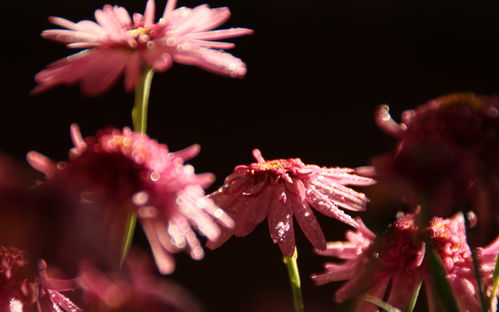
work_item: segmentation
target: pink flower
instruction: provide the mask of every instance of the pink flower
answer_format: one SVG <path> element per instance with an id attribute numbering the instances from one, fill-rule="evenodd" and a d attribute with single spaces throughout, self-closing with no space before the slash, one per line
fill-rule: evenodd
<path id="1" fill-rule="evenodd" d="M 40 261 L 37 269 L 35 264 L 28 259 L 25 252 L 14 247 L 5 247 L 0 245 L 0 312 L 18 312 L 27 311 L 50 312 L 77 312 L 82 311 L 59 291 L 74 290 L 75 282 L 71 280 L 57 280 L 48 277 L 46 271 L 46 265 L 44 261 Z"/>
<path id="2" fill-rule="evenodd" d="M 281 159 L 265 161 L 259 150 L 255 149 L 252 153 L 258 163 L 237 166 L 232 174 L 225 179 L 225 185 L 208 197 L 225 210 L 235 221 L 235 229 L 225 230 L 219 241 L 207 243 L 208 248 L 217 248 L 227 240 L 233 234 L 239 237 L 247 236 L 267 215 L 270 234 L 273 241 L 278 244 L 284 256 L 291 256 L 295 248 L 295 241 L 293 223 L 293 215 L 309 241 L 318 249 L 323 249 L 327 246 L 323 233 L 310 207 L 313 207 L 322 213 L 354 227 L 358 227 L 359 223 L 338 207 L 354 211 L 364 211 L 367 200 L 366 196 L 347 187 L 344 185 L 369 185 L 374 183 L 373 179 L 361 177 L 355 174 L 355 170 L 347 168 L 322 168 L 315 165 L 306 165 L 299 159 Z"/>
<path id="3" fill-rule="evenodd" d="M 426 247 L 418 237 L 418 232 L 414 224 L 414 215 L 405 215 L 390 225 L 379 241 L 375 241 L 376 236 L 359 220 L 360 225 L 356 231 L 347 231 L 346 236 L 349 241 L 328 243 L 326 251 L 316 250 L 318 254 L 335 257 L 345 260 L 341 263 L 329 263 L 325 265 L 326 272 L 311 277 L 319 285 L 335 281 L 348 281 L 339 288 L 335 295 L 335 299 L 338 303 L 364 294 L 368 294 L 381 299 L 388 295 L 387 303 L 397 308 L 404 309 L 418 284 L 422 279 L 422 265 Z M 376 307 L 369 303 L 360 301 L 357 305 L 355 311 L 377 311 Z M 391 285 L 389 293 L 385 294 Z"/>
<path id="4" fill-rule="evenodd" d="M 473 268 L 471 251 L 466 239 L 466 233 L 464 221 L 462 214 L 457 214 L 452 218 L 448 219 L 438 218 L 433 218 L 430 222 L 427 228 L 431 240 L 443 261 L 446 270 L 448 274 L 447 277 L 454 291 L 457 302 L 461 311 L 480 311 L 481 307 L 476 280 Z M 493 285 L 493 271 L 495 266 L 496 258 L 499 252 L 499 237 L 497 237 L 494 242 L 483 248 L 477 248 L 477 256 L 482 278 L 481 284 L 486 291 L 486 295 L 490 296 Z M 430 311 L 440 311 L 431 291 L 426 294 L 428 294 L 430 306 Z M 496 311 L 497 305 L 497 297 L 495 297 L 492 306 L 492 311 Z"/>
<path id="5" fill-rule="evenodd" d="M 65 43 L 70 48 L 86 48 L 82 51 L 51 64 L 47 68 L 36 75 L 35 79 L 38 84 L 33 93 L 41 92 L 60 84 L 73 84 L 80 81 L 82 90 L 86 95 L 97 95 L 107 90 L 123 72 L 125 76 L 124 83 L 127 90 L 133 89 L 144 66 L 150 67 L 159 72 L 165 71 L 171 67 L 174 61 L 183 64 L 194 65 L 215 73 L 232 77 L 243 77 L 246 72 L 245 64 L 239 59 L 220 50 L 232 48 L 233 44 L 215 40 L 251 34 L 252 30 L 244 28 L 235 28 L 220 30 L 212 30 L 227 20 L 231 14 L 228 8 L 211 9 L 206 5 L 201 5 L 193 9 L 182 7 L 175 10 L 176 0 L 169 0 L 160 20 L 155 24 L 155 0 L 148 0 L 144 14 L 136 13 L 131 17 L 124 7 L 106 5 L 100 10 L 95 11 L 96 22 L 85 20 L 75 23 L 59 17 L 50 18 L 51 22 L 66 29 L 54 29 L 46 30 L 42 33 L 42 37 Z"/>
<path id="6" fill-rule="evenodd" d="M 185 289 L 179 285 L 164 278 L 158 279 L 150 269 L 150 263 L 143 258 L 138 258 L 134 253 L 131 262 L 129 257 L 122 272 L 102 272 L 88 264 L 82 264 L 81 268 L 79 282 L 82 289 L 84 306 L 85 311 L 100 312 L 109 312 L 113 311 L 128 312 L 144 311 L 153 312 L 201 312 L 200 306 L 196 299 Z"/>
<path id="7" fill-rule="evenodd" d="M 200 260 L 203 256 L 203 249 L 193 230 L 195 228 L 210 240 L 215 240 L 221 235 L 217 221 L 226 226 L 232 226 L 232 220 L 210 200 L 205 198 L 203 189 L 213 181 L 213 176 L 209 174 L 195 175 L 192 166 L 184 165 L 185 161 L 195 156 L 200 148 L 196 145 L 175 153 L 169 153 L 167 147 L 141 133 L 135 133 L 126 128 L 122 131 L 115 129 L 100 130 L 95 137 L 83 139 L 76 125 L 71 128 L 75 147 L 71 150 L 69 162 L 56 164 L 40 154 L 34 152 L 28 153 L 28 159 L 32 166 L 45 174 L 47 178 L 47 185 L 58 188 L 61 194 L 65 194 L 74 208 L 62 213 L 68 215 L 66 245 L 76 245 L 77 249 L 83 249 L 75 242 L 81 242 L 93 250 L 108 253 L 113 260 L 118 257 L 127 217 L 136 212 L 149 241 L 159 269 L 163 273 L 173 272 L 173 260 L 171 253 L 184 249 L 188 250 L 193 258 Z"/>
<path id="8" fill-rule="evenodd" d="M 348 241 L 328 243 L 326 251 L 316 250 L 318 254 L 339 258 L 346 261 L 339 263 L 326 263 L 324 273 L 313 275 L 312 279 L 319 285 L 335 281 L 348 281 L 335 293 L 335 301 L 340 302 L 368 294 L 382 300 L 386 297 L 389 304 L 402 310 L 406 308 L 418 284 L 424 282 L 430 311 L 441 311 L 425 257 L 425 244 L 422 236 L 424 231 L 428 233 L 432 244 L 442 259 L 450 283 L 461 311 L 477 311 L 481 310 L 471 257 L 471 252 L 466 240 L 463 216 L 459 213 L 451 219 L 433 218 L 425 229 L 417 228 L 414 223 L 415 214 L 400 215 L 396 221 L 389 226 L 387 231 L 378 238 L 362 224 L 355 232 L 350 231 L 346 234 Z M 499 236 L 487 247 L 477 249 L 479 266 L 482 274 L 482 282 L 486 293 L 489 297 L 493 286 L 492 276 L 499 248 Z M 359 300 L 355 311 L 377 311 L 376 306 Z M 496 307 L 496 298 L 492 304 Z"/>
<path id="9" fill-rule="evenodd" d="M 499 99 L 494 96 L 481 96 L 470 93 L 457 93 L 437 98 L 412 110 L 402 113 L 402 123 L 398 124 L 390 118 L 387 105 L 380 107 L 377 113 L 377 122 L 383 130 L 400 140 L 393 152 L 376 158 L 373 163 L 376 168 L 378 181 L 410 200 L 415 204 L 420 204 L 421 198 L 427 198 L 433 215 L 442 216 L 449 216 L 466 205 L 476 212 L 479 220 L 481 241 L 488 241 L 496 235 L 499 225 L 499 196 L 499 122 Z"/>

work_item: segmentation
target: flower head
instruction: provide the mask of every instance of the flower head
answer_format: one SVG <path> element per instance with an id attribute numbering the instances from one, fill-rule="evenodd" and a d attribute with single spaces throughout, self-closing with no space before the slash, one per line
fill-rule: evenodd
<path id="1" fill-rule="evenodd" d="M 179 285 L 163 278 L 160 280 L 150 271 L 150 263 L 143 258 L 139 258 L 136 254 L 132 254 L 131 261 L 129 256 L 122 271 L 119 275 L 115 272 L 102 272 L 94 267 L 86 263 L 81 265 L 79 283 L 82 289 L 82 300 L 84 303 L 85 311 L 100 312 L 133 312 L 137 311 L 160 312 L 200 312 L 201 309 L 196 299 L 185 289 Z"/>
<path id="2" fill-rule="evenodd" d="M 86 49 L 49 65 L 46 69 L 37 74 L 35 78 L 38 85 L 32 92 L 41 92 L 60 84 L 73 84 L 80 81 L 83 93 L 90 95 L 95 95 L 106 91 L 123 72 L 125 76 L 125 89 L 132 90 L 135 86 L 143 66 L 162 72 L 170 68 L 174 62 L 197 66 L 215 73 L 235 77 L 243 77 L 247 69 L 241 60 L 220 50 L 234 47 L 231 43 L 211 41 L 250 34 L 252 30 L 244 28 L 235 28 L 220 30 L 212 30 L 229 19 L 230 13 L 228 7 L 211 9 L 206 5 L 201 5 L 192 9 L 183 7 L 175 9 L 176 0 L 169 0 L 160 20 L 155 24 L 155 0 L 148 0 L 144 14 L 136 13 L 131 17 L 124 7 L 106 5 L 101 9 L 95 11 L 95 21 L 84 20 L 77 23 L 58 17 L 50 17 L 51 22 L 66 29 L 54 29 L 46 30 L 41 34 L 45 38 L 65 43 L 70 48 L 82 48 Z"/>
<path id="3" fill-rule="evenodd" d="M 70 159 L 64 163 L 55 163 L 40 154 L 32 152 L 28 154 L 28 159 L 33 167 L 45 173 L 48 185 L 58 188 L 69 200 L 75 208 L 64 212 L 70 221 L 64 223 L 71 230 L 67 233 L 76 233 L 78 241 L 82 241 L 93 249 L 104 250 L 114 258 L 118 256 L 126 220 L 131 213 L 136 213 L 148 238 L 160 271 L 164 273 L 173 272 L 173 260 L 169 254 L 184 249 L 189 250 L 193 258 L 200 260 L 203 256 L 203 250 L 192 228 L 193 226 L 210 240 L 215 240 L 221 234 L 217 221 L 226 226 L 232 226 L 232 220 L 210 200 L 205 198 L 203 188 L 210 184 L 214 177 L 210 174 L 195 175 L 193 168 L 183 163 L 197 154 L 200 148 L 196 145 L 175 153 L 169 153 L 167 147 L 141 133 L 135 133 L 126 128 L 122 130 L 110 129 L 99 131 L 95 137 L 83 139 L 76 125 L 72 125 L 72 136 L 75 147 L 70 151 Z M 74 238 L 68 238 L 68 244 L 75 244 Z"/>
<path id="4" fill-rule="evenodd" d="M 313 207 L 327 216 L 335 218 L 354 227 L 358 227 L 359 223 L 338 207 L 354 211 L 363 211 L 367 202 L 366 196 L 347 187 L 344 185 L 369 185 L 374 183 L 373 179 L 361 177 L 355 174 L 355 170 L 347 168 L 322 168 L 315 165 L 306 165 L 299 159 L 281 159 L 265 161 L 259 150 L 254 149 L 253 155 L 258 162 L 247 165 L 236 166 L 233 173 L 226 178 L 225 185 L 209 196 L 235 220 L 235 229 L 226 230 L 220 239 L 216 242 L 209 242 L 207 247 L 214 248 L 219 246 L 233 234 L 240 237 L 248 235 L 267 216 L 269 229 L 272 240 L 277 243 L 285 256 L 291 256 L 294 251 L 295 243 L 293 221 L 293 215 L 308 239 L 316 248 L 324 249 L 326 245 L 324 235 L 311 209 Z"/>
<path id="5" fill-rule="evenodd" d="M 383 183 L 388 183 L 395 189 L 401 189 L 402 195 L 416 202 L 423 197 L 429 199 L 433 215 L 450 216 L 452 209 L 458 210 L 465 205 L 471 206 L 472 210 L 476 212 L 481 226 L 480 230 L 495 234 L 499 225 L 498 213 L 499 203 L 497 196 L 499 192 L 499 110 L 499 98 L 490 96 L 481 96 L 470 93 L 457 93 L 437 98 L 412 110 L 403 113 L 401 124 L 394 123 L 389 114 L 387 105 L 379 108 L 377 115 L 377 121 L 381 128 L 400 139 L 394 152 L 374 159 L 378 180 Z"/>
<path id="6" fill-rule="evenodd" d="M 459 308 L 463 311 L 480 311 L 481 307 L 478 288 L 473 268 L 472 257 L 471 251 L 466 238 L 466 233 L 464 221 L 462 214 L 458 214 L 449 219 L 437 218 L 433 218 L 428 225 L 426 230 L 429 234 L 431 240 L 437 251 L 442 259 L 447 273 L 447 277 L 454 291 Z M 496 258 L 499 252 L 499 236 L 494 241 L 484 248 L 477 248 L 477 259 L 480 268 L 482 279 L 481 283 L 486 291 L 486 295 L 490 296 L 493 285 L 493 272 L 495 265 Z M 436 308 L 431 311 L 437 311 L 436 303 L 432 302 L 433 294 L 429 293 L 430 302 L 430 306 Z M 493 298 L 495 303 L 498 298 Z M 497 307 L 496 303 L 491 306 Z"/>
<path id="7" fill-rule="evenodd" d="M 318 284 L 324 284 L 329 282 L 347 280 L 345 284 L 335 293 L 336 302 L 342 302 L 360 295 L 366 293 L 379 298 L 384 298 L 390 284 L 391 289 L 388 295 L 388 304 L 400 308 L 405 308 L 414 290 L 422 279 L 422 265 L 425 248 L 424 244 L 418 238 L 418 233 L 414 223 L 414 215 L 403 215 L 391 225 L 380 239 L 375 240 L 376 236 L 363 224 L 354 232 L 348 231 L 346 235 L 348 241 L 328 243 L 327 249 L 323 251 L 317 250 L 319 254 L 344 259 L 344 263 L 329 263 L 325 265 L 326 272 L 311 277 Z M 372 305 L 366 302 L 360 302 L 356 311 L 371 311 Z"/>
<path id="8" fill-rule="evenodd" d="M 345 261 L 338 263 L 326 263 L 324 273 L 313 275 L 312 279 L 319 285 L 335 281 L 347 281 L 335 294 L 336 301 L 341 302 L 364 294 L 368 294 L 382 300 L 386 298 L 389 305 L 404 310 L 419 283 L 424 282 L 430 311 L 439 311 L 431 274 L 425 257 L 426 248 L 423 236 L 425 231 L 431 242 L 443 261 L 447 276 L 462 311 L 476 311 L 481 310 L 471 257 L 471 252 L 466 240 L 464 221 L 461 213 L 449 219 L 434 217 L 424 229 L 415 226 L 415 214 L 400 214 L 396 221 L 378 238 L 363 225 L 354 232 L 350 231 L 346 234 L 348 241 L 328 243 L 326 251 L 316 250 L 318 254 L 335 257 Z M 493 286 L 492 276 L 496 257 L 499 251 L 499 237 L 485 248 L 477 248 L 478 261 L 482 276 L 482 284 L 489 297 Z M 359 302 L 356 311 L 377 311 L 374 306 L 366 302 Z"/>
<path id="9" fill-rule="evenodd" d="M 9 312 L 35 311 L 44 312 L 77 312 L 82 311 L 68 299 L 59 292 L 60 291 L 73 289 L 74 282 L 69 280 L 65 281 L 61 280 L 52 279 L 47 276 L 46 269 L 46 265 L 44 261 L 40 261 L 37 268 L 35 264 L 28 259 L 25 252 L 14 247 L 5 247 L 0 245 L 0 312 Z"/>

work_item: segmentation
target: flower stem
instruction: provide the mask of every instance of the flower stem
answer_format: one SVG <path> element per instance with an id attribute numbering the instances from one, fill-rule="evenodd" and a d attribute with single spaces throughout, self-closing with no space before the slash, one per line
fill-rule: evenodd
<path id="1" fill-rule="evenodd" d="M 371 295 L 365 295 L 363 298 L 364 301 L 371 303 L 387 312 L 401 312 L 400 310 L 379 299 L 378 298 Z"/>
<path id="2" fill-rule="evenodd" d="M 135 89 L 135 103 L 132 112 L 133 131 L 138 132 L 145 133 L 147 128 L 147 113 L 149 98 L 150 91 L 154 70 L 149 67 L 145 67 L 143 70 Z"/>
<path id="3" fill-rule="evenodd" d="M 304 308 L 301 288 L 301 284 L 299 272 L 297 262 L 298 253 L 296 247 L 293 254 L 291 257 L 284 256 L 283 260 L 287 267 L 290 283 L 292 290 L 295 312 L 303 312 Z"/>
<path id="4" fill-rule="evenodd" d="M 147 112 L 151 85 L 154 71 L 151 67 L 145 66 L 140 76 L 137 84 L 135 88 L 135 100 L 131 115 L 132 116 L 133 130 L 136 132 L 145 133 L 147 129 Z M 136 212 L 131 212 L 127 219 L 125 226 L 121 249 L 120 266 L 123 264 L 131 246 L 134 234 L 137 218 Z"/>
<path id="5" fill-rule="evenodd" d="M 479 265 L 478 260 L 476 253 L 476 249 L 472 246 L 469 243 L 468 237 L 470 236 L 470 231 L 471 227 L 469 217 L 466 211 L 463 208 L 462 212 L 465 224 L 466 238 L 468 242 L 468 245 L 471 251 L 472 261 L 476 281 L 478 290 L 478 294 L 480 301 L 481 306 L 483 312 L 488 312 L 490 304 L 487 303 L 487 300 L 484 294 L 482 286 L 482 278 Z"/>
<path id="6" fill-rule="evenodd" d="M 492 304 L 497 293 L 499 286 L 499 254 L 497 255 L 496 256 L 496 261 L 495 268 L 493 274 L 493 286 L 489 299 L 489 303 L 490 303 L 489 307 L 492 311 Z"/>

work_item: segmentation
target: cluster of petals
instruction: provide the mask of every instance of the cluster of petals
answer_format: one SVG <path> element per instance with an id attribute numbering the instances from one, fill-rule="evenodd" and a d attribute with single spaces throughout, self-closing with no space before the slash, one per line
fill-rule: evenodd
<path id="1" fill-rule="evenodd" d="M 209 174 L 196 175 L 192 166 L 183 163 L 198 154 L 199 146 L 195 145 L 181 151 L 170 153 L 166 145 L 161 144 L 142 133 L 136 133 L 127 128 L 120 130 L 112 128 L 99 131 L 96 136 L 83 139 L 77 126 L 73 124 L 71 131 L 74 147 L 70 152 L 70 159 L 66 162 L 54 162 L 39 153 L 33 152 L 28 153 L 28 160 L 32 166 L 45 174 L 47 178 L 46 184 L 60 186 L 60 190 L 70 197 L 78 200 L 80 209 L 72 209 L 76 215 L 72 229 L 67 229 L 70 234 L 79 226 L 83 232 L 82 236 L 91 243 L 101 242 L 104 233 L 111 233 L 107 243 L 115 249 L 121 245 L 126 221 L 129 215 L 133 213 L 137 214 L 150 244 L 159 269 L 163 273 L 171 273 L 174 268 L 174 262 L 171 254 L 186 248 L 194 259 L 203 258 L 203 250 L 195 233 L 194 228 L 210 240 L 216 240 L 221 233 L 219 223 L 229 227 L 233 225 L 230 218 L 210 200 L 205 198 L 203 189 L 213 181 L 213 176 Z M 102 232 L 96 232 L 94 238 L 87 227 L 93 229 L 102 227 Z"/>
<path id="2" fill-rule="evenodd" d="M 181 286 L 164 278 L 160 279 L 152 272 L 149 261 L 133 252 L 128 258 L 120 273 L 114 271 L 104 272 L 87 263 L 82 263 L 78 279 L 82 295 L 81 301 L 86 311 L 99 312 L 110 312 L 114 311 L 127 312 L 145 311 L 152 312 L 200 312 L 201 308 L 197 299 Z"/>
<path id="3" fill-rule="evenodd" d="M 221 207 L 233 218 L 236 226 L 232 229 L 224 229 L 219 241 L 207 243 L 208 248 L 217 248 L 233 235 L 240 237 L 246 236 L 253 231 L 255 227 L 267 217 L 270 235 L 274 243 L 278 244 L 284 256 L 291 256 L 295 248 L 295 238 L 293 224 L 293 215 L 310 242 L 318 249 L 326 249 L 326 243 L 324 235 L 311 207 L 328 216 L 354 227 L 358 227 L 360 223 L 339 208 L 354 211 L 363 211 L 368 200 L 366 196 L 344 185 L 373 185 L 374 180 L 356 175 L 354 169 L 346 168 L 328 168 L 304 164 L 299 158 L 289 159 L 279 159 L 266 161 L 262 156 L 259 150 L 255 149 L 252 154 L 258 162 L 247 165 L 240 165 L 226 178 L 223 186 L 209 196 L 217 205 Z"/>
<path id="4" fill-rule="evenodd" d="M 476 311 L 481 310 L 471 257 L 471 252 L 467 243 L 463 217 L 460 213 L 449 219 L 436 217 L 431 220 L 425 230 L 415 226 L 415 214 L 401 214 L 378 239 L 365 225 L 354 231 L 350 231 L 346 234 L 348 241 L 328 243 L 326 251 L 316 250 L 318 254 L 346 260 L 340 263 L 327 263 L 325 267 L 326 271 L 311 277 L 318 285 L 336 281 L 348 281 L 335 293 L 335 299 L 338 303 L 361 295 L 368 294 L 382 300 L 387 297 L 388 304 L 402 310 L 406 309 L 415 290 L 421 282 L 425 282 L 429 311 L 439 311 L 438 297 L 432 287 L 432 281 L 425 257 L 424 230 L 428 234 L 435 249 L 443 260 L 448 279 L 456 296 L 461 311 Z M 483 279 L 482 283 L 489 294 L 493 286 L 492 272 L 495 265 L 495 258 L 499 251 L 499 237 L 486 247 L 478 248 L 478 261 Z M 359 301 L 355 311 L 377 311 L 377 307 L 367 302 Z"/>
<path id="5" fill-rule="evenodd" d="M 0 312 L 20 312 L 27 311 L 50 312 L 77 312 L 82 311 L 59 291 L 73 290 L 76 286 L 75 281 L 71 280 L 60 280 L 49 278 L 46 273 L 47 267 L 43 260 L 39 261 L 38 266 L 26 256 L 26 252 L 15 247 L 7 247 L 0 245 Z"/>
<path id="6" fill-rule="evenodd" d="M 246 66 L 241 60 L 221 50 L 232 48 L 234 44 L 215 40 L 251 34 L 252 30 L 244 28 L 236 28 L 217 30 L 212 30 L 230 18 L 230 11 L 226 7 L 211 9 L 206 5 L 201 5 L 192 9 L 184 7 L 175 9 L 176 0 L 169 0 L 161 19 L 155 23 L 155 0 L 148 0 L 144 14 L 135 13 L 132 17 L 124 7 L 107 5 L 95 11 L 95 21 L 85 20 L 75 23 L 59 17 L 50 17 L 51 22 L 66 29 L 47 29 L 41 34 L 45 38 L 65 43 L 70 48 L 84 48 L 85 50 L 52 63 L 47 68 L 36 75 L 35 80 L 39 85 L 33 90 L 34 94 L 61 84 L 72 84 L 80 82 L 82 90 L 86 95 L 95 95 L 105 91 L 124 73 L 124 83 L 127 90 L 134 89 L 145 66 L 159 72 L 169 69 L 174 62 L 189 65 L 194 65 L 215 73 L 232 77 L 243 77 L 246 72 Z"/>
<path id="7" fill-rule="evenodd" d="M 396 192 L 397 188 L 407 199 L 415 201 L 422 196 L 429 199 L 433 215 L 450 216 L 453 208 L 468 205 L 475 211 L 481 226 L 478 230 L 489 235 L 483 240 L 489 240 L 499 227 L 498 211 L 499 207 L 499 161 L 499 97 L 479 95 L 471 93 L 455 93 L 434 99 L 412 110 L 405 111 L 402 115 L 402 123 L 396 123 L 388 113 L 388 106 L 384 105 L 379 108 L 375 119 L 381 128 L 399 140 L 393 152 L 378 157 L 373 161 L 379 182 L 388 182 L 390 188 Z"/>

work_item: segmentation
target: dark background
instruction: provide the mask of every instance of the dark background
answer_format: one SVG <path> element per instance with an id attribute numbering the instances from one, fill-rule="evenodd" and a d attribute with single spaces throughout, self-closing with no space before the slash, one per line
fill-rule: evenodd
<path id="1" fill-rule="evenodd" d="M 251 150 L 258 146 L 266 159 L 300 157 L 304 162 L 324 166 L 361 166 L 369 163 L 372 157 L 389 149 L 394 141 L 377 128 L 373 120 L 374 108 L 383 103 L 389 104 L 396 120 L 401 112 L 435 97 L 458 91 L 470 91 L 487 94 L 498 94 L 499 1 L 283 1 L 213 0 L 210 7 L 228 6 L 234 16 L 222 28 L 241 26 L 255 29 L 255 35 L 230 40 L 238 45 L 230 52 L 244 60 L 248 67 L 248 74 L 242 81 L 221 77 L 193 67 L 176 65 L 168 72 L 156 74 L 153 83 L 150 104 L 148 133 L 174 151 L 195 143 L 202 145 L 201 154 L 191 162 L 198 172 L 214 172 L 218 178 L 208 192 L 219 186 L 236 165 L 252 162 Z M 92 136 L 96 130 L 109 125 L 117 127 L 129 126 L 133 95 L 125 93 L 121 82 L 105 95 L 93 98 L 84 97 L 76 87 L 59 87 L 37 96 L 30 96 L 28 92 L 35 86 L 33 76 L 47 64 L 71 53 L 63 45 L 39 38 L 40 31 L 52 27 L 47 20 L 48 16 L 62 16 L 74 21 L 93 18 L 93 11 L 107 3 L 124 5 L 130 12 L 143 12 L 145 1 L 132 0 L 112 1 L 3 1 L 2 20 L 2 92 L 0 132 L 0 150 L 22 162 L 27 151 L 36 150 L 56 160 L 65 160 L 70 147 L 69 124 L 79 123 L 84 136 Z M 285 268 L 281 262 L 279 249 L 271 243 L 266 224 L 262 224 L 248 237 L 231 239 L 217 251 L 208 251 L 204 261 L 195 262 L 182 253 L 177 256 L 178 269 L 171 277 L 192 291 L 210 311 L 291 311 L 291 299 Z M 315 288 L 307 277 L 322 270 L 324 259 L 314 255 L 311 246 L 297 229 L 305 303 L 309 311 L 329 311 L 333 309 L 332 293 L 338 283 Z M 367 213 L 362 214 L 368 225 L 375 227 L 380 218 L 391 218 L 382 205 L 374 199 Z M 343 239 L 344 226 L 330 219 L 318 217 L 329 241 Z M 205 2 L 179 0 L 178 6 L 192 7 Z M 165 3 L 157 1 L 158 11 L 162 11 Z"/>

